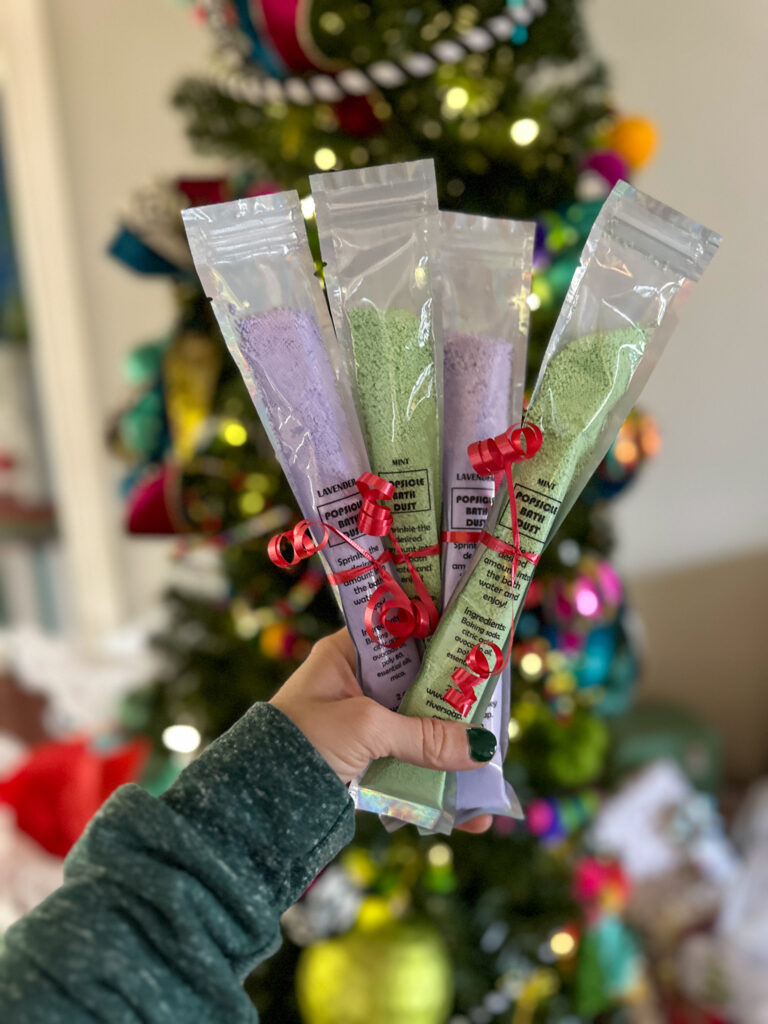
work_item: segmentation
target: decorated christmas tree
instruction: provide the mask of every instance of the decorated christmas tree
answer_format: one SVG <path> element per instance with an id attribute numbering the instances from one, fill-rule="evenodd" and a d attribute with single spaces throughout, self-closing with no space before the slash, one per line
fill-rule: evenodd
<path id="1" fill-rule="evenodd" d="M 267 698 L 302 658 L 313 639 L 339 624 L 320 566 L 308 561 L 288 575 L 267 558 L 267 538 L 297 519 L 294 502 L 193 272 L 178 212 L 184 207 L 297 188 L 312 243 L 315 216 L 306 177 L 312 172 L 434 157 L 442 208 L 537 221 L 529 368 L 532 381 L 588 231 L 609 188 L 651 156 L 654 128 L 642 118 L 621 117 L 611 106 L 604 67 L 591 53 L 574 0 L 476 0 L 472 3 L 242 3 L 237 0 L 206 0 L 191 7 L 217 42 L 215 71 L 180 84 L 175 98 L 197 147 L 228 159 L 231 172 L 222 180 L 180 180 L 147 186 L 132 198 L 111 251 L 138 272 L 166 275 L 178 298 L 178 319 L 168 336 L 135 349 L 124 367 L 136 395 L 114 422 L 112 443 L 132 464 L 126 484 L 127 526 L 133 532 L 179 534 L 176 556 L 198 571 L 204 585 L 168 593 L 170 627 L 154 641 L 165 656 L 163 675 L 125 704 L 125 724 L 155 741 L 154 785 L 160 787 L 174 769 L 168 751 L 189 752 L 220 734 L 254 701 Z M 610 718 L 627 711 L 637 670 L 621 583 L 608 558 L 612 540 L 606 507 L 659 445 L 653 422 L 634 412 L 540 563 L 515 636 L 510 750 L 505 769 L 528 812 L 525 826 L 501 818 L 485 836 L 420 837 L 409 828 L 388 836 L 373 815 L 360 815 L 357 840 L 285 916 L 286 943 L 248 982 L 265 1022 L 493 1022 L 621 1020 L 645 999 L 641 956 L 621 917 L 627 887 L 619 869 L 583 855 L 579 837 L 599 806 L 610 758 Z"/>

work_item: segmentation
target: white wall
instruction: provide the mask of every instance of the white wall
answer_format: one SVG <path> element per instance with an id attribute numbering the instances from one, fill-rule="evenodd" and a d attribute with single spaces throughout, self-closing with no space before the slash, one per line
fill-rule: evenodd
<path id="1" fill-rule="evenodd" d="M 187 9 L 168 0 L 46 0 L 53 40 L 75 220 L 87 298 L 87 324 L 98 389 L 98 400 L 104 426 L 131 394 L 121 375 L 121 357 L 138 343 L 166 333 L 175 311 L 168 282 L 132 273 L 104 254 L 118 221 L 120 207 L 134 189 L 152 179 L 219 172 L 223 164 L 194 155 L 186 139 L 181 116 L 170 105 L 171 92 L 184 75 L 205 72 L 211 51 L 210 31 L 193 20 Z M 117 496 L 121 465 L 112 459 L 113 474 L 104 484 L 113 496 L 113 520 L 124 583 L 124 615 L 137 615 L 160 593 L 169 573 L 167 542 L 123 537 L 121 524 L 122 508 Z"/>
<path id="2" fill-rule="evenodd" d="M 632 576 L 768 547 L 768 464 L 764 438 L 768 425 L 768 319 L 765 251 L 768 229 L 765 182 L 768 159 L 765 124 L 768 77 L 765 48 L 768 37 L 768 4 L 755 0 L 725 6 L 695 0 L 589 0 L 585 5 L 594 46 L 611 68 L 616 104 L 622 111 L 643 113 L 657 121 L 663 139 L 657 158 L 635 179 L 639 187 L 723 234 L 724 243 L 699 285 L 640 403 L 659 420 L 665 448 L 625 497 L 617 503 L 618 563 Z"/>

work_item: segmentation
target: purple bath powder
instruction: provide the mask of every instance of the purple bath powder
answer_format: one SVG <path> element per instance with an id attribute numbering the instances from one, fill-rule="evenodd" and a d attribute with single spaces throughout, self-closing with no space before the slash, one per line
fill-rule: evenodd
<path id="1" fill-rule="evenodd" d="M 497 435 L 509 427 L 513 401 L 513 346 L 510 341 L 450 331 L 445 338 L 444 364 L 445 428 L 444 451 L 444 525 L 447 530 L 478 531 L 483 527 L 494 497 L 494 483 L 492 477 L 480 477 L 475 473 L 466 450 L 471 443 Z M 521 816 L 519 803 L 503 778 L 502 765 L 507 747 L 506 723 L 509 717 L 510 681 L 507 668 L 484 715 L 483 726 L 497 736 L 497 749 L 491 762 L 476 771 L 457 773 L 456 824 L 488 810 Z M 475 542 L 448 543 L 444 543 L 443 598 L 445 607 L 475 551 Z"/>
<path id="2" fill-rule="evenodd" d="M 354 481 L 369 468 L 358 424 L 342 400 L 340 386 L 315 317 L 311 312 L 284 308 L 277 308 L 237 320 L 239 348 L 252 380 L 246 380 L 281 465 L 305 518 L 333 525 L 377 558 L 383 551 L 378 539 L 359 534 L 356 517 L 362 501 Z M 394 650 L 374 644 L 365 632 L 364 620 L 367 601 L 381 581 L 376 570 L 339 586 L 338 592 L 344 615 L 359 654 L 361 685 L 367 694 L 394 710 L 418 671 L 420 659 L 413 640 Z M 332 533 L 322 553 L 331 574 L 365 565 L 364 558 Z"/>

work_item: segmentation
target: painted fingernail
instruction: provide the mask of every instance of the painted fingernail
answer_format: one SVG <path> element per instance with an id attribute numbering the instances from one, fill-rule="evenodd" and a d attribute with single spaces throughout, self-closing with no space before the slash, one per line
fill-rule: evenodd
<path id="1" fill-rule="evenodd" d="M 486 729 L 478 727 L 472 727 L 467 730 L 467 734 L 470 753 L 471 758 L 475 761 L 480 762 L 486 762 L 490 761 L 495 752 L 497 744 L 496 737 Z"/>

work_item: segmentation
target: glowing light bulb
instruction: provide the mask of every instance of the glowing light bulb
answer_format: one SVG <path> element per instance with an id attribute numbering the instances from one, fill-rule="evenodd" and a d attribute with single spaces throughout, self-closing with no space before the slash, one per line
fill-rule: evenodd
<path id="1" fill-rule="evenodd" d="M 452 86 L 446 93 L 444 99 L 445 106 L 450 110 L 455 111 L 459 111 L 465 108 L 469 101 L 469 93 L 463 86 Z"/>
<path id="2" fill-rule="evenodd" d="M 264 495 L 258 491 L 247 491 L 241 498 L 239 504 L 243 513 L 247 515 L 257 515 L 264 510 L 266 501 Z"/>
<path id="3" fill-rule="evenodd" d="M 221 435 L 227 444 L 237 447 L 242 446 L 246 441 L 248 436 L 245 428 L 242 423 L 235 420 L 231 420 L 226 423 L 221 431 Z"/>
<path id="4" fill-rule="evenodd" d="M 516 121 L 511 125 L 510 132 L 510 136 L 513 142 L 519 146 L 525 146 L 529 145 L 538 137 L 540 130 L 539 124 L 533 118 L 523 118 Z"/>
<path id="5" fill-rule="evenodd" d="M 427 854 L 427 859 L 431 866 L 436 867 L 446 867 L 452 862 L 453 856 L 451 848 L 446 843 L 438 843 L 431 846 Z"/>
<path id="6" fill-rule="evenodd" d="M 590 617 L 596 614 L 599 608 L 600 604 L 599 598 L 595 590 L 588 586 L 579 586 L 576 591 L 575 600 L 576 607 L 580 615 Z"/>
<path id="7" fill-rule="evenodd" d="M 530 678 L 534 678 L 541 674 L 543 666 L 543 661 L 540 655 L 534 652 L 527 652 L 521 659 L 519 667 L 521 672 L 526 676 Z"/>
<path id="8" fill-rule="evenodd" d="M 573 936 L 569 932 L 561 931 L 555 933 L 550 940 L 550 947 L 552 951 L 556 956 L 561 957 L 567 956 L 573 952 L 576 944 Z"/>
<path id="9" fill-rule="evenodd" d="M 539 296 L 532 292 L 529 295 L 526 301 L 528 306 L 530 310 L 534 311 L 538 310 L 541 306 L 541 300 Z"/>
<path id="10" fill-rule="evenodd" d="M 166 728 L 162 734 L 162 741 L 165 747 L 173 752 L 184 753 L 191 753 L 199 748 L 201 741 L 201 734 L 194 726 L 182 724 L 176 724 Z"/>
<path id="11" fill-rule="evenodd" d="M 305 219 L 311 219 L 315 213 L 315 204 L 314 199 L 310 194 L 301 200 L 300 204 L 302 213 Z"/>
<path id="12" fill-rule="evenodd" d="M 510 741 L 514 740 L 521 734 L 521 728 L 519 722 L 515 719 L 511 717 L 508 727 L 508 736 Z"/>
<path id="13" fill-rule="evenodd" d="M 331 169 L 335 166 L 337 158 L 335 152 L 328 147 L 321 147 L 314 153 L 314 161 L 317 167 L 321 170 L 326 171 Z"/>

